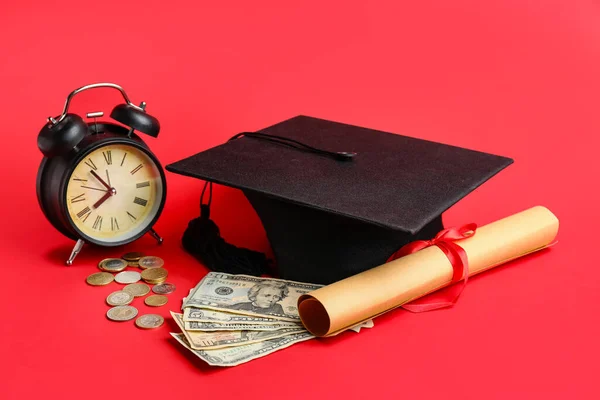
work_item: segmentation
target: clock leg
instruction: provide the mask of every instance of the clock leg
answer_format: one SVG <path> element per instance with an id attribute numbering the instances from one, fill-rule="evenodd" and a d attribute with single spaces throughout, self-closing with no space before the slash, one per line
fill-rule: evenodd
<path id="1" fill-rule="evenodd" d="M 66 262 L 66 263 L 68 266 L 72 265 L 73 261 L 77 255 L 81 250 L 85 242 L 81 239 L 79 239 L 76 243 L 73 249 L 69 258 Z"/>
<path id="2" fill-rule="evenodd" d="M 149 231 L 150 235 L 155 239 L 157 240 L 158 244 L 162 244 L 163 242 L 163 238 L 159 236 L 157 232 L 152 228 Z"/>

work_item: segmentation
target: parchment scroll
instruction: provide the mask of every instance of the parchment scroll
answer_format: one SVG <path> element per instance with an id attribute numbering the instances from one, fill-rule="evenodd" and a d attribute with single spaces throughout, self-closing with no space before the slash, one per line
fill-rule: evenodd
<path id="1" fill-rule="evenodd" d="M 448 259 L 438 247 L 432 246 L 303 295 L 298 300 L 299 315 L 305 327 L 315 336 L 331 336 L 348 327 L 370 319 L 413 300 L 449 285 L 453 274 L 453 269 Z M 547 247 L 554 241 L 558 231 L 559 222 L 555 215 L 543 206 L 537 206 L 478 228 L 475 235 L 457 242 L 466 252 L 469 263 L 469 277 L 512 260 Z"/>

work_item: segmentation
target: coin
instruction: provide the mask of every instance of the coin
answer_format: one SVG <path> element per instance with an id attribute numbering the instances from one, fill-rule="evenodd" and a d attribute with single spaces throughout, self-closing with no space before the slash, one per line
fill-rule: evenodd
<path id="1" fill-rule="evenodd" d="M 139 272 L 131 271 L 124 271 L 119 273 L 114 277 L 114 278 L 116 282 L 123 284 L 128 284 L 137 282 L 140 280 L 141 276 Z"/>
<path id="2" fill-rule="evenodd" d="M 163 266 L 164 265 L 164 261 L 162 258 L 154 256 L 144 256 L 139 259 L 138 263 L 139 267 L 143 269 L 152 268 L 159 268 Z"/>
<path id="3" fill-rule="evenodd" d="M 167 270 L 163 268 L 150 268 L 142 271 L 141 276 L 143 280 L 149 283 L 162 283 L 166 278 L 168 274 Z M 162 282 L 156 282 L 160 280 Z"/>
<path id="4" fill-rule="evenodd" d="M 99 268 L 104 271 L 113 272 L 119 272 L 124 270 L 127 266 L 127 262 L 121 259 L 115 258 L 109 258 L 102 260 L 98 265 Z"/>
<path id="5" fill-rule="evenodd" d="M 147 280 L 144 282 L 154 285 L 158 285 L 164 283 L 166 280 L 166 278 L 161 278 L 163 279 L 151 280 Z"/>
<path id="6" fill-rule="evenodd" d="M 152 291 L 157 294 L 169 294 L 174 292 L 176 288 L 177 287 L 173 284 L 169 283 L 164 283 L 156 285 L 152 289 Z"/>
<path id="7" fill-rule="evenodd" d="M 151 329 L 160 327 L 164 323 L 164 319 L 162 316 L 155 314 L 145 314 L 136 319 L 135 323 L 139 328 L 146 329 Z"/>
<path id="8" fill-rule="evenodd" d="M 149 293 L 150 289 L 148 285 L 141 283 L 133 283 L 133 284 L 126 285 L 122 290 L 130 294 L 135 297 L 139 297 L 144 296 Z"/>
<path id="9" fill-rule="evenodd" d="M 107 272 L 99 272 L 97 273 L 91 274 L 91 275 L 87 277 L 86 282 L 91 285 L 97 286 L 98 285 L 105 285 L 111 283 L 115 278 L 113 275 Z"/>
<path id="10" fill-rule="evenodd" d="M 126 261 L 132 261 L 137 263 L 140 258 L 144 256 L 145 255 L 139 252 L 130 252 L 125 254 L 121 257 Z"/>
<path id="11" fill-rule="evenodd" d="M 123 255 L 122 258 L 126 261 L 128 265 L 134 267 L 138 267 L 138 260 L 145 255 L 139 252 L 130 252 Z"/>
<path id="12" fill-rule="evenodd" d="M 125 321 L 130 320 L 136 317 L 139 311 L 134 307 L 128 305 L 124 305 L 120 306 L 113 307 L 107 311 L 107 317 L 114 321 Z"/>
<path id="13" fill-rule="evenodd" d="M 168 301 L 168 297 L 163 295 L 150 295 L 144 301 L 146 305 L 154 307 L 159 307 L 166 304 Z"/>
<path id="14" fill-rule="evenodd" d="M 107 303 L 112 306 L 118 306 L 127 305 L 129 304 L 133 301 L 134 297 L 133 295 L 127 292 L 123 291 L 115 291 L 108 296 L 106 300 Z"/>

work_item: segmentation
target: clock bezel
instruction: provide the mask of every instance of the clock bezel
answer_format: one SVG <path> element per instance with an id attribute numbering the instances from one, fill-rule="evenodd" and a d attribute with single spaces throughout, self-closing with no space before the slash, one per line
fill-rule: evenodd
<path id="1" fill-rule="evenodd" d="M 85 138 L 90 141 L 84 144 L 84 148 L 78 151 L 74 157 L 70 160 L 69 167 L 66 169 L 60 184 L 58 200 L 60 209 L 71 230 L 73 230 L 76 236 L 82 239 L 87 243 L 91 243 L 105 247 L 115 247 L 124 245 L 132 242 L 138 239 L 148 232 L 154 225 L 162 213 L 166 200 L 166 177 L 162 166 L 159 160 L 140 138 L 136 137 L 128 137 L 121 134 L 114 134 L 109 131 L 104 133 L 96 133 Z M 76 225 L 68 211 L 67 201 L 67 189 L 70 177 L 77 166 L 92 152 L 102 147 L 117 144 L 129 145 L 141 151 L 149 157 L 155 165 L 159 172 L 162 185 L 162 190 L 160 202 L 155 214 L 147 225 L 144 227 L 135 235 L 120 241 L 107 241 L 99 240 L 88 235 L 81 231 Z M 113 124 L 101 124 L 105 127 Z"/>

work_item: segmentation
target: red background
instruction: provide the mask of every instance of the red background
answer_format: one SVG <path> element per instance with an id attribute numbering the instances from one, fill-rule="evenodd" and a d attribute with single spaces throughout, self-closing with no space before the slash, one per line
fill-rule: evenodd
<path id="1" fill-rule="evenodd" d="M 100 2 L 14 2 L 0 6 L 0 104 L 2 127 L 1 263 L 0 398 L 186 398 L 436 398 L 597 398 L 600 277 L 594 235 L 598 221 L 598 150 L 600 78 L 600 3 L 591 1 L 474 0 L 398 2 L 251 1 L 107 1 Z M 147 101 L 149 111 L 163 124 L 159 138 L 146 140 L 165 165 L 223 142 L 237 132 L 259 129 L 300 113 L 513 157 L 516 162 L 444 214 L 446 226 L 474 222 L 482 225 L 541 203 L 560 218 L 559 245 L 545 252 L 516 261 L 472 279 L 455 308 L 416 315 L 398 309 L 376 319 L 374 329 L 323 340 L 308 341 L 235 368 L 211 368 L 175 344 L 167 332 L 176 329 L 169 316 L 161 329 L 143 332 L 129 323 L 114 323 L 105 319 L 105 296 L 119 286 L 91 287 L 84 282 L 100 259 L 134 250 L 163 257 L 177 291 L 159 312 L 166 317 L 208 270 L 181 249 L 180 238 L 189 220 L 197 215 L 201 181 L 168 173 L 168 202 L 156 227 L 166 240 L 160 248 L 149 236 L 124 248 L 104 250 L 87 246 L 71 268 L 63 266 L 73 244 L 52 228 L 38 207 L 34 182 L 41 155 L 36 146 L 36 135 L 48 116 L 60 114 L 67 94 L 78 86 L 106 80 L 122 85 L 134 102 Z M 218 186 L 212 214 L 229 242 L 267 252 L 269 246 L 257 217 L 240 192 Z M 109 111 L 120 99 L 116 91 L 95 90 L 76 97 L 73 111 Z M 141 314 L 153 311 L 136 298 Z"/>

